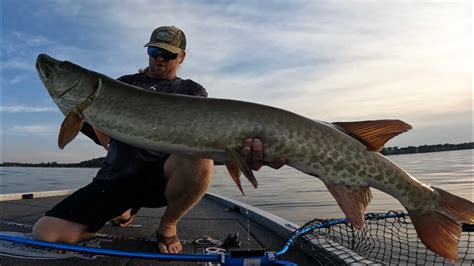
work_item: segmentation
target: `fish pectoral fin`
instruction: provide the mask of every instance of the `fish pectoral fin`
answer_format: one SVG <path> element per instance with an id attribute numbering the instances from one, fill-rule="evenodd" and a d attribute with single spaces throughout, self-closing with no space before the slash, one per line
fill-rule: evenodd
<path id="1" fill-rule="evenodd" d="M 231 148 L 226 148 L 225 150 L 229 157 L 231 162 L 242 172 L 252 185 L 256 188 L 258 187 L 258 183 L 250 167 L 244 159 L 235 149 Z"/>
<path id="2" fill-rule="evenodd" d="M 365 224 L 364 219 L 364 214 L 366 208 L 370 202 L 372 195 L 369 186 L 361 186 L 353 187 L 341 184 L 337 184 L 325 183 L 326 186 L 335 199 L 341 209 L 346 216 L 350 221 L 352 225 L 356 227 L 357 229 L 361 229 Z"/>
<path id="3" fill-rule="evenodd" d="M 60 149 L 64 149 L 65 146 L 75 138 L 80 131 L 84 123 L 84 119 L 78 114 L 73 112 L 69 112 L 62 123 L 59 133 L 58 138 L 58 145 Z"/>
<path id="4" fill-rule="evenodd" d="M 93 127 L 93 129 L 101 145 L 108 151 L 108 146 L 110 141 L 110 137 L 104 133 L 100 130 L 95 127 Z"/>
<path id="5" fill-rule="evenodd" d="M 243 191 L 243 187 L 242 189 L 240 178 L 241 172 L 236 164 L 231 161 L 227 161 L 226 160 L 225 165 L 230 175 L 234 181 L 238 188 L 245 197 L 245 193 Z"/>
<path id="6" fill-rule="evenodd" d="M 398 135 L 411 129 L 412 127 L 408 124 L 400 120 L 376 120 L 372 121 L 343 122 L 337 122 L 331 123 L 343 129 L 343 131 L 361 142 L 366 145 L 372 150 L 376 151 L 380 151 L 388 140 Z"/>

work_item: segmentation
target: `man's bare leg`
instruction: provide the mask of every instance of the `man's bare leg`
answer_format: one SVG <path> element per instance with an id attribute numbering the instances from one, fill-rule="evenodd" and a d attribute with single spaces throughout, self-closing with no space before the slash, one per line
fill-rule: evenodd
<path id="1" fill-rule="evenodd" d="M 91 237 L 95 234 L 87 231 L 87 226 L 82 224 L 77 223 L 54 217 L 44 216 L 38 220 L 35 224 L 33 228 L 33 237 L 38 240 L 53 242 L 70 243 L 76 243 Z"/>
<path id="2" fill-rule="evenodd" d="M 171 155 L 165 163 L 164 168 L 165 175 L 168 180 L 165 194 L 168 204 L 159 226 L 158 233 L 166 237 L 176 236 L 177 232 L 177 222 L 200 200 L 207 190 L 211 182 L 213 171 L 213 161 L 193 156 L 183 155 Z M 165 245 L 159 242 L 159 251 L 165 253 L 177 253 L 181 251 L 182 247 L 179 241 L 176 243 Z"/>

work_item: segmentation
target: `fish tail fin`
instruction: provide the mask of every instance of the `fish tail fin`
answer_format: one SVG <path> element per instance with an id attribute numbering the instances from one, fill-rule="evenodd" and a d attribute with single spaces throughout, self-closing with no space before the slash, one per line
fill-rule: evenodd
<path id="1" fill-rule="evenodd" d="M 436 187 L 431 188 L 439 194 L 437 207 L 431 212 L 422 214 L 410 213 L 410 217 L 417 232 L 421 240 L 429 249 L 451 261 L 458 261 L 458 242 L 461 235 L 461 223 L 474 223 L 474 204 L 470 201 L 457 196 Z"/>
<path id="2" fill-rule="evenodd" d="M 445 213 L 452 218 L 458 223 L 474 223 L 474 203 L 468 200 L 450 193 L 446 191 L 436 187 L 432 187 L 435 191 L 439 193 L 440 197 L 439 202 L 438 211 Z"/>

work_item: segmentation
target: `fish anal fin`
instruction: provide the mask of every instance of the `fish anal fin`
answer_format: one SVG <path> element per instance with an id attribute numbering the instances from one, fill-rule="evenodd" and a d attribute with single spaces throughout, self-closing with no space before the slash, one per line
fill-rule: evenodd
<path id="1" fill-rule="evenodd" d="M 246 195 L 245 194 L 241 185 L 240 179 L 240 175 L 241 173 L 237 165 L 231 161 L 227 161 L 226 160 L 225 165 L 230 175 L 234 181 L 240 191 L 241 191 L 242 195 Z"/>
<path id="2" fill-rule="evenodd" d="M 462 227 L 461 223 L 474 224 L 474 203 L 468 200 L 452 194 L 436 187 L 431 188 L 439 194 L 438 203 L 435 209 L 431 212 L 419 214 L 414 211 L 409 211 L 410 217 L 420 239 L 429 249 L 451 261 L 458 261 L 458 242 L 461 236 Z"/>
<path id="3" fill-rule="evenodd" d="M 66 116 L 63 122 L 62 122 L 58 137 L 58 145 L 60 149 L 64 149 L 65 146 L 75 138 L 80 131 L 83 125 L 84 121 L 84 119 L 78 114 L 73 112 L 69 112 Z"/>
<path id="4" fill-rule="evenodd" d="M 252 185 L 256 188 L 258 187 L 258 183 L 250 167 L 244 159 L 235 149 L 231 148 L 226 148 L 225 150 L 229 157 L 231 162 L 237 166 L 240 171 L 242 171 L 242 172 Z"/>
<path id="5" fill-rule="evenodd" d="M 341 209 L 346 216 L 350 221 L 352 225 L 358 229 L 360 229 L 365 225 L 364 216 L 365 210 L 370 202 L 372 195 L 369 186 L 359 186 L 355 187 L 342 184 L 325 183 L 326 186 L 335 199 Z"/>
<path id="6" fill-rule="evenodd" d="M 106 150 L 108 150 L 108 145 L 110 141 L 110 137 L 104 133 L 100 130 L 95 127 L 93 127 L 93 129 L 100 143 L 105 149 Z"/>
<path id="7" fill-rule="evenodd" d="M 400 120 L 374 120 L 372 121 L 342 122 L 334 122 L 333 124 L 343 129 L 347 133 L 353 137 L 360 141 L 366 145 L 372 150 L 376 151 L 380 151 L 383 147 L 387 141 L 396 136 L 413 128 L 408 124 Z"/>

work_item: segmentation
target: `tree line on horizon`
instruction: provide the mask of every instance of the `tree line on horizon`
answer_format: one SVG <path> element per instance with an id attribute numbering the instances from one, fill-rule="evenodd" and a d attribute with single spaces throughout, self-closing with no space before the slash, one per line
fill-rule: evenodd
<path id="1" fill-rule="evenodd" d="M 431 145 L 411 146 L 399 148 L 397 147 L 399 146 L 383 148 L 380 152 L 384 155 L 394 155 L 409 154 L 418 153 L 437 152 L 457 150 L 474 149 L 474 142 L 468 142 L 470 143 L 452 144 L 441 144 Z M 83 161 L 79 163 L 60 163 L 56 162 L 38 163 L 28 163 L 6 162 L 1 163 L 0 167 L 60 167 L 95 168 L 100 168 L 102 164 L 105 157 L 100 157 L 94 159 Z M 216 166 L 223 163 L 215 162 Z"/>
<path id="2" fill-rule="evenodd" d="M 474 142 L 468 142 L 470 143 L 452 144 L 439 144 L 431 145 L 411 146 L 400 148 L 396 147 L 398 146 L 392 147 L 384 148 L 380 151 L 384 155 L 394 155 L 407 154 L 420 153 L 435 152 L 448 151 L 457 150 L 474 149 Z"/>
<path id="3" fill-rule="evenodd" d="M 63 167 L 91 168 L 98 168 L 102 166 L 103 161 L 106 157 L 100 157 L 94 159 L 83 161 L 79 163 L 65 163 L 51 162 L 43 163 L 45 162 L 39 163 L 27 163 L 5 162 L 1 164 L 0 165 L 0 166 L 5 167 L 60 167 L 65 168 Z"/>

